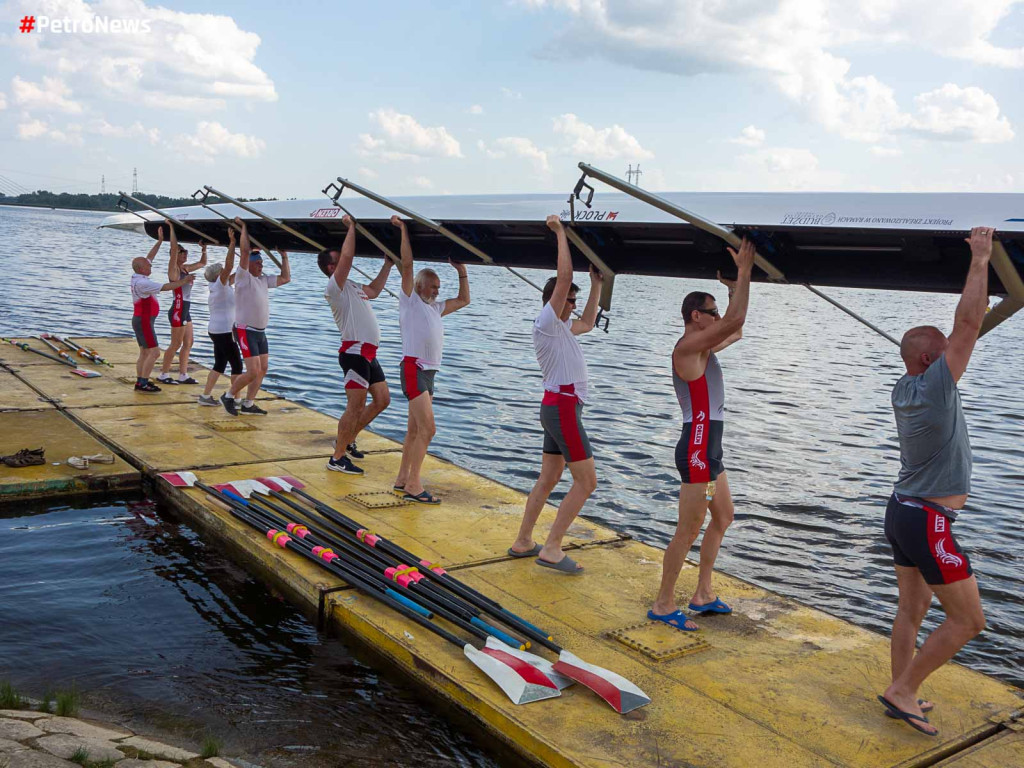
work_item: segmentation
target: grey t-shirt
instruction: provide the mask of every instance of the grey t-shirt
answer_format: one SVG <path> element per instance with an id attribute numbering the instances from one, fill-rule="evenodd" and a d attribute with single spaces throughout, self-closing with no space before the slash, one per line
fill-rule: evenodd
<path id="1" fill-rule="evenodd" d="M 894 490 L 904 495 L 931 498 L 969 493 L 972 464 L 972 452 L 958 391 L 944 354 L 919 376 L 904 375 L 894 387 L 891 399 L 895 415 L 900 446 L 901 468 Z"/>

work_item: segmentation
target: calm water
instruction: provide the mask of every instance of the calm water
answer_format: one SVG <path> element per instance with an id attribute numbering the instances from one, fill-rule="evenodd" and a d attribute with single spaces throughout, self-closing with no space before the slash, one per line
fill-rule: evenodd
<path id="1" fill-rule="evenodd" d="M 883 509 L 899 464 L 889 392 L 903 370 L 895 347 L 799 287 L 754 285 L 744 340 L 721 355 L 727 390 L 726 460 L 738 512 L 719 559 L 720 568 L 875 630 L 888 632 L 895 608 L 895 585 L 882 528 Z M 611 334 L 593 332 L 583 342 L 590 368 L 593 401 L 585 418 L 598 461 L 599 487 L 583 513 L 643 540 L 664 546 L 674 530 L 678 481 L 672 457 L 681 422 L 669 374 L 669 354 L 682 329 L 677 308 L 687 290 L 707 289 L 724 300 L 725 290 L 714 282 L 625 277 L 617 279 Z M 541 439 L 537 417 L 540 383 L 530 341 L 530 322 L 540 308 L 537 292 L 503 271 L 470 266 L 474 304 L 448 319 L 444 368 L 438 378 L 434 453 L 527 492 L 533 483 Z M 1024 505 L 1024 396 L 1022 392 L 1024 320 L 1016 317 L 981 342 L 960 387 L 975 452 L 973 496 L 956 529 L 978 573 L 990 628 L 957 659 L 975 668 L 1024 686 L 1024 583 L 1020 510 Z M 0 207 L 0 258 L 10 279 L 0 285 L 0 333 L 52 331 L 83 335 L 128 334 L 130 258 L 146 252 L 150 243 L 135 235 L 95 229 L 102 216 L 94 213 L 37 211 Z M 311 256 L 295 256 L 292 284 L 272 294 L 270 390 L 335 415 L 342 409 L 336 330 L 322 296 L 324 280 Z M 832 289 L 830 293 L 896 336 L 913 324 L 932 323 L 949 331 L 957 297 Z M 396 302 L 385 295 L 375 303 L 383 334 L 380 362 L 393 379 L 400 356 Z M 193 296 L 198 360 L 213 359 L 204 334 L 206 288 L 198 284 Z M 373 425 L 380 432 L 400 440 L 405 426 L 400 400 Z M 456 291 L 453 269 L 442 268 L 442 296 Z M 376 273 L 379 260 L 359 260 L 364 271 Z M 155 271 L 166 266 L 166 248 Z M 927 629 L 942 614 L 933 611 Z"/>

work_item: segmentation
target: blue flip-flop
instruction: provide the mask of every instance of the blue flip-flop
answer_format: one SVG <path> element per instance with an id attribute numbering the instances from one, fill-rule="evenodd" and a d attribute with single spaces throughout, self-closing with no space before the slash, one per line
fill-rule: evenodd
<path id="1" fill-rule="evenodd" d="M 647 613 L 648 618 L 652 620 L 664 623 L 676 629 L 687 632 L 698 631 L 700 627 L 687 627 L 685 623 L 689 620 L 682 610 L 677 610 L 669 614 L 659 615 L 649 610 Z"/>
<path id="2" fill-rule="evenodd" d="M 701 605 L 698 605 L 692 602 L 687 606 L 689 610 L 699 613 L 705 613 L 728 614 L 732 613 L 732 609 L 717 597 L 712 602 Z"/>

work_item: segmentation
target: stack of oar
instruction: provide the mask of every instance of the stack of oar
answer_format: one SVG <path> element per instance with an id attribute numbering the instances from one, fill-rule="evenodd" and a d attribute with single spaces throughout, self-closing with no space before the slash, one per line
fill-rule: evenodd
<path id="1" fill-rule="evenodd" d="M 71 367 L 71 373 L 87 378 L 100 377 L 100 373 L 79 368 L 69 355 L 52 344 L 47 340 L 41 337 L 40 338 L 47 346 L 57 352 L 57 356 L 34 348 L 27 343 L 4 337 L 0 337 L 0 342 L 8 343 L 23 350 Z"/>
<path id="2" fill-rule="evenodd" d="M 45 341 L 51 339 L 56 341 L 62 344 L 76 354 L 98 365 L 103 365 L 113 368 L 113 364 L 97 354 L 94 350 L 84 347 L 69 339 L 55 334 L 43 334 L 39 337 Z"/>
<path id="3" fill-rule="evenodd" d="M 575 680 L 592 689 L 622 714 L 651 701 L 640 689 L 617 674 L 585 662 L 556 645 L 550 635 L 454 577 L 439 566 L 420 559 L 395 544 L 368 531 L 337 510 L 307 494 L 295 478 L 258 478 L 211 487 L 197 481 L 192 473 L 175 473 L 162 476 L 174 485 L 194 485 L 205 491 L 210 499 L 281 546 L 322 565 L 354 587 L 463 649 L 465 655 L 517 704 L 555 697 Z M 481 649 L 467 643 L 431 620 L 436 616 L 483 642 Z M 555 664 L 525 650 L 530 645 L 516 636 L 526 637 L 560 655 Z M 484 620 L 505 624 L 508 632 Z"/>

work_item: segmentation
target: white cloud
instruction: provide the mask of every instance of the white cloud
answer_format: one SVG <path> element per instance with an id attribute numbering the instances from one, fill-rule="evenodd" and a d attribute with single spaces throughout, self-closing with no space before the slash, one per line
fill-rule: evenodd
<path id="1" fill-rule="evenodd" d="M 641 146 L 638 140 L 617 124 L 601 130 L 581 121 L 575 114 L 567 113 L 553 119 L 554 132 L 562 135 L 566 141 L 565 151 L 583 158 L 604 159 L 622 158 L 636 160 L 653 158 L 654 154 Z"/>
<path id="2" fill-rule="evenodd" d="M 266 147 L 266 143 L 257 137 L 239 133 L 232 133 L 218 122 L 201 121 L 197 124 L 195 134 L 181 134 L 175 137 L 170 145 L 174 150 L 182 152 L 191 159 L 212 163 L 213 158 L 220 155 L 232 155 L 247 159 L 260 157 Z"/>
<path id="3" fill-rule="evenodd" d="M 744 146 L 755 147 L 763 145 L 766 138 L 766 132 L 752 125 L 748 125 L 741 132 L 739 136 L 728 140 L 731 142 Z"/>
<path id="4" fill-rule="evenodd" d="M 870 153 L 878 157 L 895 157 L 902 156 L 903 152 L 899 147 L 890 147 L 875 145 L 870 148 Z"/>
<path id="5" fill-rule="evenodd" d="M 0 92 L 0 110 L 6 109 L 7 107 L 6 95 L 2 92 Z"/>
<path id="6" fill-rule="evenodd" d="M 411 179 L 412 184 L 419 189 L 428 190 L 433 188 L 434 184 L 430 179 L 424 176 L 416 176 Z"/>
<path id="7" fill-rule="evenodd" d="M 953 130 L 944 131 L 925 114 L 913 115 L 901 110 L 892 88 L 871 74 L 853 73 L 853 64 L 834 51 L 850 51 L 855 44 L 913 47 L 974 62 L 1009 67 L 1024 67 L 1024 48 L 1000 48 L 989 40 L 1018 0 L 873 0 L 856 4 L 841 0 L 743 0 L 739 2 L 690 2 L 675 0 L 636 3 L 631 0 L 520 0 L 531 7 L 555 7 L 570 15 L 570 24 L 545 48 L 548 56 L 566 58 L 597 55 L 631 67 L 683 75 L 732 72 L 756 72 L 769 81 L 814 120 L 836 134 L 852 140 L 876 143 L 888 135 L 910 129 L 932 138 L 966 137 L 979 141 L 1002 141 L 1012 129 L 1007 121 L 992 117 L 994 104 L 973 103 Z M 938 109 L 948 113 L 948 103 Z"/>
<path id="8" fill-rule="evenodd" d="M 484 113 L 484 108 L 478 104 L 470 106 L 467 112 L 472 115 L 480 115 Z"/>
<path id="9" fill-rule="evenodd" d="M 369 168 L 364 167 L 360 167 L 358 170 L 359 176 L 360 178 L 373 180 L 378 178 L 379 174 L 375 171 Z"/>
<path id="10" fill-rule="evenodd" d="M 499 159 L 511 156 L 522 158 L 530 161 L 538 173 L 550 173 L 550 168 L 547 152 L 536 146 L 530 139 L 523 137 L 502 137 L 493 141 L 489 148 L 483 141 L 478 141 L 478 148 L 491 158 Z"/>
<path id="11" fill-rule="evenodd" d="M 507 98 L 515 100 L 520 100 L 523 98 L 523 94 L 519 91 L 514 90 L 506 87 L 502 87 L 501 90 L 502 94 Z"/>
<path id="12" fill-rule="evenodd" d="M 32 119 L 18 125 L 18 134 L 20 139 L 27 140 L 38 138 L 45 135 L 48 131 L 48 127 L 46 123 L 37 119 Z"/>
<path id="13" fill-rule="evenodd" d="M 422 125 L 410 115 L 400 113 L 390 108 L 383 108 L 370 113 L 369 117 L 382 135 L 360 134 L 358 138 L 357 150 L 361 155 L 381 158 L 385 160 L 420 159 L 428 157 L 463 157 L 459 143 L 443 126 L 427 127 Z"/>
<path id="14" fill-rule="evenodd" d="M 45 138 L 54 142 L 76 146 L 82 146 L 84 142 L 81 133 L 82 127 L 77 124 L 68 124 L 63 131 L 52 127 L 43 120 L 28 118 L 18 125 L 18 135 L 20 139 L 28 141 Z"/>
<path id="15" fill-rule="evenodd" d="M 226 107 L 229 100 L 272 102 L 278 97 L 272 80 L 253 62 L 261 41 L 259 35 L 242 30 L 229 15 L 178 12 L 139 0 L 49 0 L 41 4 L 33 0 L 13 0 L 12 16 L 45 14 L 53 19 L 67 19 L 80 25 L 99 16 L 147 21 L 150 33 L 122 34 L 44 34 L 12 35 L 10 48 L 19 53 L 24 60 L 74 78 L 75 91 L 96 98 L 111 98 L 145 106 L 207 111 Z"/>
<path id="16" fill-rule="evenodd" d="M 147 129 L 138 120 L 129 126 L 122 126 L 112 125 L 102 118 L 98 118 L 89 122 L 85 128 L 87 132 L 106 137 L 123 139 L 128 138 L 143 138 L 153 145 L 158 145 L 161 135 L 159 129 L 155 128 Z"/>
<path id="17" fill-rule="evenodd" d="M 994 97 L 977 87 L 960 88 L 956 85 L 947 83 L 939 89 L 919 95 L 915 101 L 917 109 L 912 124 L 913 130 L 945 139 L 973 141 L 981 143 L 998 143 L 1013 140 L 1014 132 L 1007 118 L 1002 114 Z"/>
<path id="18" fill-rule="evenodd" d="M 54 110 L 74 114 L 81 113 L 83 109 L 81 104 L 70 99 L 71 90 L 61 78 L 44 76 L 40 84 L 27 81 L 15 76 L 12 81 L 12 96 L 14 103 L 26 110 Z"/>
<path id="19" fill-rule="evenodd" d="M 776 147 L 764 147 L 736 157 L 736 165 L 742 169 L 743 181 L 728 184 L 732 186 L 770 190 L 805 190 L 835 188 L 838 182 L 836 175 L 821 171 L 819 160 L 813 152 L 804 148 Z"/>

